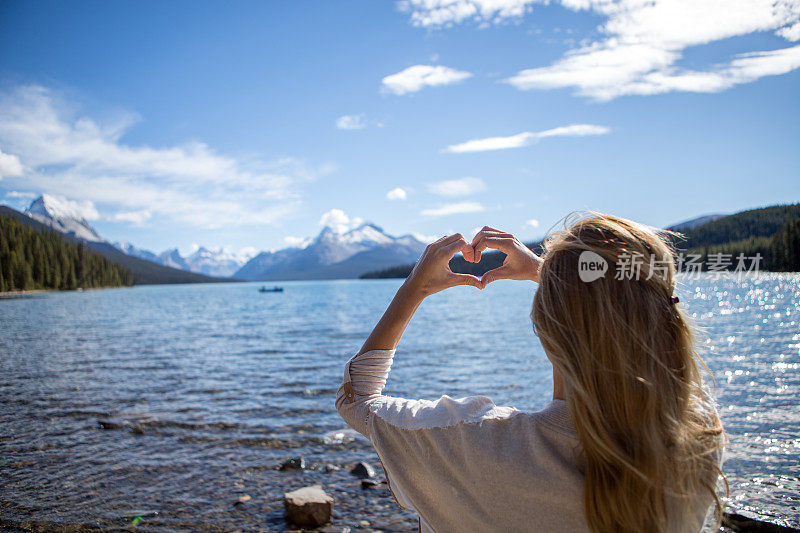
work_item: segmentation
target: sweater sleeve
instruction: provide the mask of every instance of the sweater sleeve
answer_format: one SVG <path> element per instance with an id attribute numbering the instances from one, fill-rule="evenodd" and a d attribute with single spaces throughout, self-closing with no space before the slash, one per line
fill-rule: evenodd
<path id="1" fill-rule="evenodd" d="M 338 390 L 335 405 L 340 416 L 354 429 L 368 438 L 367 420 L 370 413 L 370 407 L 380 398 L 388 376 L 395 350 L 372 350 L 356 356 L 352 358 L 346 363 L 343 382 Z"/>

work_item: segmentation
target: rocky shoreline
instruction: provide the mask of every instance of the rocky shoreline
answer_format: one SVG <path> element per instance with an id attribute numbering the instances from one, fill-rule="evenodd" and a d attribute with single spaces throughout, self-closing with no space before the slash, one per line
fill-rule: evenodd
<path id="1" fill-rule="evenodd" d="M 205 519 L 210 520 L 214 516 L 227 515 L 223 522 L 185 520 L 174 516 L 168 506 L 163 509 L 131 509 L 123 511 L 115 518 L 88 517 L 85 523 L 13 520 L 0 516 L 0 531 L 68 531 L 73 532 L 123 530 L 159 531 L 166 530 L 184 531 L 197 530 L 233 532 L 242 531 L 267 531 L 337 533 L 401 533 L 418 531 L 417 514 L 399 508 L 391 493 L 382 468 L 376 458 L 340 464 L 315 461 L 300 456 L 287 458 L 267 468 L 282 478 L 283 498 L 268 497 L 255 486 L 236 483 L 233 489 Z M 778 520 L 746 511 L 727 508 L 720 532 L 790 533 L 800 531 Z M 255 529 L 251 527 L 256 516 L 261 525 Z M 129 427 L 130 432 L 136 432 L 136 427 Z"/>

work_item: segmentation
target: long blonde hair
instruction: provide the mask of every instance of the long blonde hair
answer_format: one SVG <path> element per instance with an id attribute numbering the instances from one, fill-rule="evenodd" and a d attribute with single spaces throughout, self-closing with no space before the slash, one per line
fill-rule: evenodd
<path id="1" fill-rule="evenodd" d="M 545 241 L 545 252 L 532 311 L 533 326 L 548 356 L 563 380 L 567 404 L 581 443 L 581 456 L 585 467 L 584 510 L 589 527 L 596 532 L 637 531 L 664 531 L 681 523 L 681 513 L 704 494 L 713 496 L 718 524 L 723 508 L 715 487 L 719 475 L 725 480 L 717 462 L 725 434 L 707 391 L 703 386 L 693 330 L 680 305 L 672 303 L 675 280 L 674 256 L 670 245 L 651 228 L 619 217 L 597 213 L 581 213 L 566 221 L 565 228 Z M 605 274 L 592 281 L 582 281 L 579 260 L 595 254 L 609 265 Z"/>

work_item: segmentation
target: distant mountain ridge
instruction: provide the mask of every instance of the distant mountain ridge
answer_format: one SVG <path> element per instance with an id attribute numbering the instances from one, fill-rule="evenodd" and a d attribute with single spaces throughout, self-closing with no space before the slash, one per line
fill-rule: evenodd
<path id="1" fill-rule="evenodd" d="M 117 248 L 128 255 L 145 259 L 166 266 L 187 271 L 218 277 L 231 277 L 251 258 L 247 256 L 239 256 L 231 254 L 220 248 L 216 249 L 211 249 L 201 246 L 187 256 L 182 256 L 177 248 L 172 248 L 157 254 L 149 250 L 138 248 L 129 243 L 120 241 L 113 243 Z"/>
<path id="2" fill-rule="evenodd" d="M 729 216 L 724 214 L 712 214 L 708 215 L 705 215 L 684 221 L 665 228 L 671 231 L 684 232 L 714 221 L 724 217 Z"/>

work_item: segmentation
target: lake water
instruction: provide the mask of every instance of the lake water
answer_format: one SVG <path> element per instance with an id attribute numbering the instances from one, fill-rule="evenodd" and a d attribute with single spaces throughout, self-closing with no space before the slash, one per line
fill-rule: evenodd
<path id="1" fill-rule="evenodd" d="M 398 510 L 387 490 L 363 490 L 347 468 L 362 459 L 379 468 L 377 458 L 364 438 L 353 436 L 335 412 L 332 403 L 346 359 L 358 349 L 399 285 L 399 280 L 284 282 L 285 292 L 260 294 L 255 284 L 160 286 L 53 294 L 32 298 L 0 301 L 0 527 L 52 528 L 67 525 L 80 529 L 124 527 L 140 515 L 139 529 L 284 530 L 282 499 L 283 492 L 317 482 L 336 497 L 335 524 L 354 529 L 417 530 L 412 514 Z M 734 505 L 800 526 L 800 275 L 763 274 L 745 279 L 682 278 L 679 296 L 705 332 L 701 350 L 716 380 L 720 412 L 731 441 L 725 466 Z M 548 403 L 552 388 L 549 363 L 531 329 L 528 316 L 535 284 L 498 281 L 483 292 L 461 286 L 426 300 L 403 338 L 386 393 L 425 398 L 487 394 L 497 402 L 530 411 Z M 292 456 L 303 456 L 310 466 L 306 471 L 282 472 L 275 467 Z M 244 494 L 252 498 L 242 505 L 232 505 Z"/>

